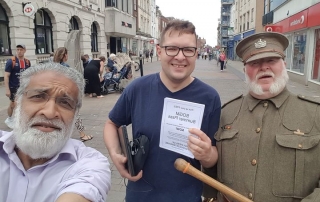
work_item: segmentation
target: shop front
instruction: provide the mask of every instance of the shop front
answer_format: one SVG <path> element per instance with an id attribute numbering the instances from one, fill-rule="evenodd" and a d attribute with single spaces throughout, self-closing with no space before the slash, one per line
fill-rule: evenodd
<path id="1" fill-rule="evenodd" d="M 283 33 L 289 40 L 289 45 L 286 51 L 286 67 L 291 77 L 300 81 L 306 85 L 310 84 L 310 82 L 315 84 L 320 85 L 320 77 L 319 73 L 320 69 L 320 21 L 318 20 L 320 17 L 320 2 L 306 9 L 287 18 L 272 25 L 265 26 L 265 31 L 273 31 Z"/>

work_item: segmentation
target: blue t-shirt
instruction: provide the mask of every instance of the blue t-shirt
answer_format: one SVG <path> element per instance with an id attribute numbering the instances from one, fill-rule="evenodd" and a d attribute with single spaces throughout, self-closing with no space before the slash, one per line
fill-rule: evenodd
<path id="1" fill-rule="evenodd" d="M 15 59 L 15 63 L 13 67 L 12 64 L 13 63 L 12 59 L 8 59 L 5 66 L 5 72 L 9 72 L 10 73 L 9 80 L 9 87 L 12 88 L 18 88 L 20 85 L 20 79 L 19 81 L 20 74 L 28 68 L 31 66 L 30 61 L 27 62 L 27 59 L 24 59 L 25 67 L 23 68 L 21 68 L 19 59 L 16 56 Z"/>
<path id="2" fill-rule="evenodd" d="M 219 95 L 213 88 L 196 78 L 192 83 L 183 89 L 177 92 L 170 92 L 165 86 L 160 79 L 159 73 L 139 78 L 135 80 L 126 88 L 109 115 L 110 120 L 119 126 L 132 124 L 133 137 L 135 138 L 142 134 L 146 135 L 150 141 L 150 151 L 143 169 L 143 177 L 136 182 L 129 181 L 126 192 L 126 202 L 138 202 L 142 201 L 163 202 L 200 202 L 203 187 L 202 182 L 190 176 L 179 171 L 174 168 L 174 161 L 178 158 L 182 158 L 189 162 L 195 167 L 200 170 L 200 162 L 182 155 L 159 147 L 160 131 L 164 100 L 166 97 L 204 104 L 205 106 L 201 130 L 211 138 L 213 146 L 216 143 L 213 137 L 218 128 L 219 124 L 221 109 L 221 104 Z"/>

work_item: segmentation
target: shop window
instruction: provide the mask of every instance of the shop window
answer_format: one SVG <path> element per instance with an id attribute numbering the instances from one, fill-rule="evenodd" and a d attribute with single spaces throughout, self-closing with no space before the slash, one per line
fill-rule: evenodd
<path id="1" fill-rule="evenodd" d="M 315 46 L 314 61 L 312 71 L 311 79 L 315 81 L 320 82 L 320 29 L 316 29 L 315 32 Z"/>
<path id="2" fill-rule="evenodd" d="M 91 28 L 91 52 L 96 52 L 100 51 L 98 49 L 98 35 L 97 28 L 94 22 L 93 21 Z"/>
<path id="3" fill-rule="evenodd" d="M 8 18 L 4 9 L 0 3 L 0 55 L 11 55 L 10 39 L 9 30 L 9 22 Z"/>
<path id="4" fill-rule="evenodd" d="M 52 26 L 50 18 L 48 14 L 43 10 L 40 10 L 36 13 L 34 21 L 35 25 L 35 38 L 36 50 L 36 54 L 48 54 L 52 52 L 53 52 L 52 30 Z"/>
<path id="5" fill-rule="evenodd" d="M 289 71 L 291 69 L 292 61 L 292 46 L 293 48 L 292 43 L 292 34 L 289 34 L 285 36 L 288 38 L 289 42 L 289 44 L 286 50 L 286 57 L 285 59 L 286 63 L 286 67 Z"/>
<path id="6" fill-rule="evenodd" d="M 295 32 L 293 36 L 293 56 L 291 70 L 295 72 L 302 73 L 302 74 L 304 73 L 305 63 L 305 54 L 306 48 L 307 32 L 305 31 L 301 31 L 299 32 Z"/>

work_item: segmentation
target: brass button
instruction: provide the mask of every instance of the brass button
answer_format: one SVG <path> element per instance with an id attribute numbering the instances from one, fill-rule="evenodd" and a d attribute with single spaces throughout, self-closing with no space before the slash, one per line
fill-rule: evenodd
<path id="1" fill-rule="evenodd" d="M 249 199 L 253 199 L 253 194 L 251 193 L 249 193 L 248 196 Z"/>
<path id="2" fill-rule="evenodd" d="M 302 149 L 303 145 L 302 147 L 302 144 L 300 144 L 298 145 L 299 149 Z"/>
<path id="3" fill-rule="evenodd" d="M 251 163 L 254 167 L 257 163 L 257 160 L 255 159 L 254 158 L 251 162 Z"/>
<path id="4" fill-rule="evenodd" d="M 269 106 L 268 105 L 268 103 L 266 102 L 262 105 L 265 107 Z"/>
<path id="5" fill-rule="evenodd" d="M 261 128 L 257 128 L 256 131 L 258 134 L 261 130 Z"/>

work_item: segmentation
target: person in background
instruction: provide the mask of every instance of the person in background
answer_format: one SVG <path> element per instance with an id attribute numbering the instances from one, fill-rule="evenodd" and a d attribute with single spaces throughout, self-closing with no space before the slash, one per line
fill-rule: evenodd
<path id="1" fill-rule="evenodd" d="M 31 67 L 22 73 L 20 86 L 16 95 L 15 124 L 12 132 L 0 131 L 0 177 L 1 181 L 0 188 L 0 201 L 42 202 L 46 201 L 65 202 L 105 202 L 111 186 L 111 176 L 110 165 L 107 158 L 95 149 L 87 147 L 81 142 L 70 138 L 73 132 L 74 124 L 82 104 L 84 85 L 83 76 L 73 68 L 66 68 L 56 63 L 45 63 Z"/>
<path id="2" fill-rule="evenodd" d="M 248 94 L 239 96 L 223 105 L 219 129 L 215 136 L 217 143 L 219 158 L 217 166 L 217 177 L 220 182 L 255 202 L 315 202 L 320 201 L 320 188 L 319 184 L 320 168 L 320 101 L 310 97 L 292 94 L 286 87 L 289 78 L 286 67 L 285 56 L 285 51 L 290 41 L 280 33 L 267 32 L 252 35 L 242 40 L 236 47 L 236 53 L 243 61 L 247 85 L 249 90 Z M 204 194 L 208 202 L 211 197 L 215 197 L 215 190 L 207 188 Z M 218 193 L 218 201 L 235 201 L 231 197 Z M 215 168 L 207 168 L 205 172 L 212 177 L 216 176 Z"/>
<path id="3" fill-rule="evenodd" d="M 87 82 L 86 84 L 85 91 L 88 95 L 89 93 L 89 97 L 94 97 L 101 98 L 105 96 L 101 95 L 101 86 L 100 82 L 103 78 L 104 64 L 105 60 L 106 60 L 104 56 L 101 56 L 101 57 L 91 60 L 91 61 L 86 67 L 84 70 L 84 77 Z"/>
<path id="4" fill-rule="evenodd" d="M 117 64 L 116 60 L 115 62 L 116 56 L 116 55 L 112 53 L 111 53 L 109 58 L 108 59 L 107 63 L 107 67 L 109 67 L 109 70 L 115 74 L 117 74 L 118 70 L 118 69 L 115 64 Z"/>
<path id="5" fill-rule="evenodd" d="M 145 52 L 145 56 L 148 63 L 149 59 L 150 52 L 148 48 Z"/>
<path id="6" fill-rule="evenodd" d="M 53 59 L 53 62 L 58 63 L 65 67 L 69 67 L 67 68 L 71 67 L 66 63 L 68 59 L 68 52 L 66 48 L 64 47 L 59 47 L 55 52 Z M 84 131 L 85 129 L 84 125 L 82 124 L 82 120 L 80 116 L 80 114 L 78 114 L 77 117 L 75 124 L 75 125 L 77 129 L 80 134 L 80 140 L 84 142 L 92 139 L 94 137 L 91 135 L 86 135 Z"/>
<path id="7" fill-rule="evenodd" d="M 222 72 L 224 70 L 226 61 L 227 59 L 225 54 L 224 51 L 221 51 L 219 55 L 218 60 L 220 64 L 220 71 Z"/>
<path id="8" fill-rule="evenodd" d="M 112 160 L 114 164 L 121 176 L 129 180 L 126 189 L 126 202 L 139 202 L 143 201 L 162 202 L 182 202 L 186 201 L 201 202 L 202 187 L 202 183 L 198 180 L 175 169 L 174 162 L 177 158 L 182 158 L 198 169 L 205 167 L 212 167 L 217 162 L 217 152 L 213 135 L 218 129 L 221 107 L 220 98 L 216 90 L 191 75 L 195 68 L 195 63 L 197 59 L 197 39 L 194 25 L 190 21 L 174 20 L 169 22 L 161 34 L 160 43 L 157 47 L 157 54 L 159 55 L 161 63 L 161 69 L 160 73 L 144 76 L 134 80 L 131 84 L 127 86 L 110 113 L 104 129 L 104 140 Z M 189 128 L 190 135 L 188 138 L 188 148 L 196 158 L 189 158 L 182 155 L 159 147 L 162 114 L 164 105 L 164 99 L 167 97 L 197 103 L 205 105 L 203 120 L 200 129 Z M 117 130 L 121 125 L 128 125 L 132 123 L 132 130 L 133 138 L 137 138 L 141 134 L 147 136 L 150 142 L 150 150 L 143 169 L 135 176 L 131 176 L 125 166 L 126 159 L 121 153 L 120 145 Z"/>
<path id="9" fill-rule="evenodd" d="M 153 58 L 154 53 L 153 55 L 153 49 L 151 49 L 150 53 L 150 57 L 151 63 Z"/>
<path id="10" fill-rule="evenodd" d="M 83 64 L 84 69 L 91 60 L 92 60 L 89 56 L 88 54 L 83 54 L 85 55 L 81 56 L 81 59 L 83 63 Z"/>
<path id="11" fill-rule="evenodd" d="M 23 44 L 18 44 L 16 47 L 16 55 L 11 58 L 7 60 L 5 67 L 4 82 L 6 91 L 5 95 L 10 98 L 10 103 L 8 108 L 7 111 L 8 116 L 6 120 L 5 119 L 5 123 L 9 128 L 13 129 L 14 123 L 14 118 L 12 117 L 13 111 L 15 107 L 15 95 L 20 85 L 20 80 L 19 78 L 21 73 L 30 67 L 31 65 L 30 61 L 26 58 L 24 57 L 26 50 L 26 46 Z"/>

